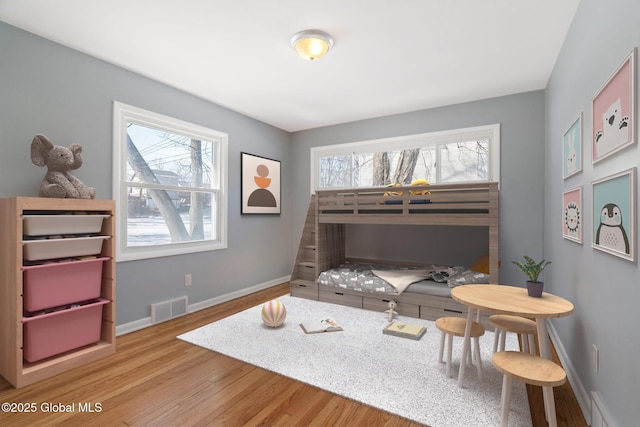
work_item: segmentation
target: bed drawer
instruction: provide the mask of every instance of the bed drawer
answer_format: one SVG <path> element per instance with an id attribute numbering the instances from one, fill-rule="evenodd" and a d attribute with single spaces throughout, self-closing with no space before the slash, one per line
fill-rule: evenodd
<path id="1" fill-rule="evenodd" d="M 309 299 L 318 300 L 318 284 L 315 282 L 303 280 L 295 280 L 291 282 L 291 295 L 295 297 L 305 298 Z"/>
<path id="2" fill-rule="evenodd" d="M 348 294 L 340 292 L 335 292 L 320 290 L 319 293 L 319 300 L 331 303 L 360 308 L 364 307 L 363 306 L 363 300 L 362 296 Z"/>
<path id="3" fill-rule="evenodd" d="M 389 304 L 390 299 L 386 299 L 363 297 L 363 308 L 366 309 L 376 311 L 383 312 L 389 309 L 388 302 Z M 414 304 L 403 303 L 399 302 L 394 310 L 400 315 L 404 315 L 412 317 L 419 317 L 420 307 Z"/>
<path id="4" fill-rule="evenodd" d="M 419 317 L 423 319 L 430 320 L 434 321 L 441 317 L 461 317 L 466 318 L 467 314 L 468 313 L 457 310 L 445 309 L 440 307 L 420 306 L 420 313 Z"/>

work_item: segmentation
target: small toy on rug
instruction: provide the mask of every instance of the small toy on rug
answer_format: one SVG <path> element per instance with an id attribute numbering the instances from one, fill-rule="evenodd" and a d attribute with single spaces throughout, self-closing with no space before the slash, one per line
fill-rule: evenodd
<path id="1" fill-rule="evenodd" d="M 268 302 L 263 305 L 261 311 L 262 319 L 265 325 L 269 327 L 274 328 L 282 326 L 285 320 L 287 312 L 285 306 L 280 300 L 276 299 Z"/>
<path id="2" fill-rule="evenodd" d="M 63 198 L 90 199 L 94 199 L 96 194 L 96 189 L 85 185 L 82 181 L 68 173 L 68 171 L 78 169 L 82 166 L 81 145 L 77 144 L 71 144 L 68 148 L 55 145 L 45 136 L 41 134 L 37 134 L 33 139 L 31 145 L 31 158 L 33 163 L 37 166 L 42 167 L 47 166 L 48 170 L 41 184 L 39 192 L 40 197 Z"/>
<path id="3" fill-rule="evenodd" d="M 395 315 L 399 314 L 394 310 L 397 305 L 397 304 L 394 300 L 390 300 L 388 304 L 389 309 L 384 312 L 387 316 L 389 322 L 392 322 Z"/>

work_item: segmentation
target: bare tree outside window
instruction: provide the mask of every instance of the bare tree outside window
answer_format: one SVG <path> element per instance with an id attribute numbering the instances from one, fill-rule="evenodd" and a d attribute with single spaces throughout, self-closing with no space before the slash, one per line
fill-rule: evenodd
<path id="1" fill-rule="evenodd" d="M 127 174 L 129 183 L 128 231 L 127 237 L 129 245 L 134 246 L 202 240 L 213 237 L 211 210 L 211 195 L 203 191 L 211 188 L 212 156 L 212 143 L 184 135 L 151 128 L 130 122 L 127 126 Z"/>
<path id="2" fill-rule="evenodd" d="M 228 137 L 226 133 L 115 101 L 113 106 L 114 132 L 113 193 L 116 200 L 116 256 L 119 261 L 124 261 L 223 249 L 227 247 L 227 157 Z"/>
<path id="3" fill-rule="evenodd" d="M 441 168 L 441 182 L 453 182 L 483 180 L 487 180 L 488 174 L 488 141 L 471 141 L 467 142 L 445 144 L 440 146 Z"/>
<path id="4" fill-rule="evenodd" d="M 414 173 L 418 158 L 419 149 L 410 149 L 402 151 L 395 170 L 393 181 L 396 184 L 409 185 L 413 179 Z"/>
<path id="5" fill-rule="evenodd" d="M 429 144 L 422 147 L 372 152 L 368 154 L 357 153 L 323 156 L 319 158 L 319 167 L 320 173 L 319 188 L 335 188 L 381 186 L 393 184 L 410 185 L 415 179 L 425 179 L 431 183 L 487 180 L 489 175 L 490 140 L 476 140 L 472 141 L 437 144 Z"/>
<path id="6" fill-rule="evenodd" d="M 383 185 L 387 185 L 391 183 L 390 178 L 391 174 L 389 156 L 387 152 L 378 152 L 373 154 L 373 180 L 372 184 L 375 186 Z"/>
<path id="7" fill-rule="evenodd" d="M 351 156 L 340 155 L 342 156 L 335 156 L 325 157 L 320 164 L 320 180 L 322 188 L 331 188 L 348 187 L 352 186 Z"/>

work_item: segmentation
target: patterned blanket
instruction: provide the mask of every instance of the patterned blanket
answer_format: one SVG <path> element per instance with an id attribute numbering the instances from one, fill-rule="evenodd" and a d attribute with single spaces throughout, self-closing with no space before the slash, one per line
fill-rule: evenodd
<path id="1" fill-rule="evenodd" d="M 481 273 L 471 272 L 468 268 L 460 266 L 446 266 L 432 265 L 420 267 L 402 267 L 369 263 L 344 263 L 338 267 L 321 273 L 316 282 L 321 284 L 340 288 L 372 293 L 382 293 L 394 295 L 398 295 L 413 283 L 423 280 L 430 280 L 441 283 L 445 283 L 451 287 L 465 283 L 489 283 L 487 275 Z M 465 279 L 460 283 L 455 282 L 456 277 Z"/>

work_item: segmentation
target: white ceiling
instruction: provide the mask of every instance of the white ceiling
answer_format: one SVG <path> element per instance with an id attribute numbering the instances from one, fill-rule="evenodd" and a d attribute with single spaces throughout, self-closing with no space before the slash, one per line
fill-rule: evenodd
<path id="1" fill-rule="evenodd" d="M 0 0 L 0 20 L 213 102 L 288 131 L 294 131 L 529 91 L 544 89 L 580 0 L 168 0 Z M 305 29 L 320 29 L 332 35 L 336 44 L 323 59 L 312 62 L 299 58 L 289 43 L 292 34 Z"/>

